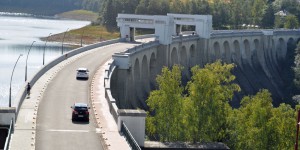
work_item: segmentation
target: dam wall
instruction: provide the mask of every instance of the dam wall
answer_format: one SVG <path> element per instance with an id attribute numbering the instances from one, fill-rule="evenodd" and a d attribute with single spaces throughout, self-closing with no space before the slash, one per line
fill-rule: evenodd
<path id="1" fill-rule="evenodd" d="M 278 106 L 280 103 L 288 101 L 286 96 L 287 88 L 289 88 L 291 83 L 290 79 L 291 73 L 291 59 L 293 59 L 294 49 L 300 37 L 300 30 L 233 30 L 231 31 L 213 31 L 209 39 L 200 37 L 194 34 L 177 36 L 172 38 L 172 43 L 167 45 L 159 44 L 154 44 L 150 46 L 142 48 L 138 51 L 134 51 L 130 50 L 126 53 L 122 53 L 113 55 L 113 59 L 117 60 L 116 63 L 117 68 L 112 75 L 111 91 L 112 95 L 116 100 L 117 104 L 120 108 L 138 108 L 147 109 L 146 100 L 151 90 L 157 89 L 155 78 L 160 73 L 163 66 L 171 67 L 175 64 L 179 64 L 184 67 L 183 74 L 183 82 L 187 82 L 191 78 L 190 68 L 196 65 L 203 67 L 206 63 L 211 63 L 219 59 L 226 63 L 234 63 L 236 66 L 232 72 L 236 77 L 235 82 L 240 85 L 242 92 L 236 93 L 231 103 L 233 107 L 238 107 L 242 97 L 246 95 L 253 95 L 261 89 L 268 89 L 272 94 L 274 105 Z"/>

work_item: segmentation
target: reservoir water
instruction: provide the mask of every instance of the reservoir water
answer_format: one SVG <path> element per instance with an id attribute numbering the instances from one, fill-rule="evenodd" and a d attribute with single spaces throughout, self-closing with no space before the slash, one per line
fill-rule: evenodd
<path id="1" fill-rule="evenodd" d="M 36 18 L 28 16 L 17 16 L 5 13 L 6 14 L 0 13 L 0 82 L 0 107 L 8 107 L 10 82 L 11 80 L 12 100 L 12 106 L 15 105 L 13 100 L 19 91 L 25 83 L 25 74 L 26 58 L 31 45 L 35 41 L 28 56 L 27 65 L 27 79 L 31 79 L 31 78 L 43 65 L 43 54 L 45 42 L 40 40 L 41 37 L 47 37 L 50 33 L 55 34 L 65 32 L 68 28 L 69 30 L 82 27 L 89 24 L 91 22 L 84 21 L 64 20 L 48 19 Z M 56 58 L 61 55 L 61 42 L 57 43 L 50 43 L 48 42 L 45 48 L 45 64 Z M 15 68 L 12 80 L 11 79 L 12 72 L 15 64 L 20 54 L 24 54 L 20 58 Z M 68 49 L 64 47 L 64 51 L 67 51 Z"/>

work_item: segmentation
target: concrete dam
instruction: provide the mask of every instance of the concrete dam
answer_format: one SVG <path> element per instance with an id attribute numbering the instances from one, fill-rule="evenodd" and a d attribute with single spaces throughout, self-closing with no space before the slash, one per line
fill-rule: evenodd
<path id="1" fill-rule="evenodd" d="M 190 68 L 196 65 L 203 67 L 206 63 L 211 63 L 219 59 L 226 63 L 234 63 L 236 66 L 232 73 L 236 76 L 235 82 L 241 86 L 241 92 L 236 93 L 232 101 L 230 102 L 233 107 L 239 107 L 240 100 L 246 95 L 253 95 L 261 89 L 267 89 L 272 93 L 273 103 L 276 107 L 281 103 L 291 103 L 289 92 L 291 87 L 292 79 L 292 72 L 291 67 L 293 62 L 294 50 L 300 38 L 300 30 L 229 30 L 223 31 L 211 30 L 211 17 L 197 15 L 193 16 L 168 14 L 165 18 L 155 16 L 142 21 L 141 16 L 118 16 L 117 20 L 120 27 L 124 38 L 128 38 L 128 41 L 134 41 L 134 37 L 132 32 L 142 24 L 152 24 L 149 20 L 153 19 L 156 40 L 132 49 L 119 53 L 113 55 L 114 62 L 116 68 L 111 77 L 110 83 L 111 93 L 119 108 L 137 108 L 148 109 L 145 100 L 148 98 L 150 91 L 157 88 L 155 78 L 160 73 L 163 66 L 171 67 L 175 64 L 181 64 L 184 68 L 182 73 L 184 82 L 186 82 L 191 78 Z M 185 34 L 177 34 L 181 29 L 181 25 L 196 25 L 196 31 Z M 194 17 L 194 23 L 185 20 Z M 156 24 L 161 24 L 165 23 L 164 26 L 157 27 Z M 127 30 L 122 32 L 122 29 Z M 125 24 L 128 26 L 121 26 Z M 200 22 L 198 25 L 197 20 Z"/>

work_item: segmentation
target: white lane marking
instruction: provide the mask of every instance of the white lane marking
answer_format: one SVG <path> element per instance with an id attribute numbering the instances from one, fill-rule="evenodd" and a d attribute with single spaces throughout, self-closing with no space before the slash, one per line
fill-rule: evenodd
<path id="1" fill-rule="evenodd" d="M 54 129 L 50 129 L 45 131 L 56 132 L 72 132 L 83 133 L 87 133 L 90 131 L 88 130 L 58 130 Z"/>

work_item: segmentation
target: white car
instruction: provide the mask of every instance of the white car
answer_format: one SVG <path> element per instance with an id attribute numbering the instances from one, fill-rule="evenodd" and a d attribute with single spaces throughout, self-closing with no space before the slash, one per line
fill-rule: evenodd
<path id="1" fill-rule="evenodd" d="M 76 79 L 88 79 L 89 77 L 89 70 L 86 68 L 78 68 L 77 71 Z"/>

